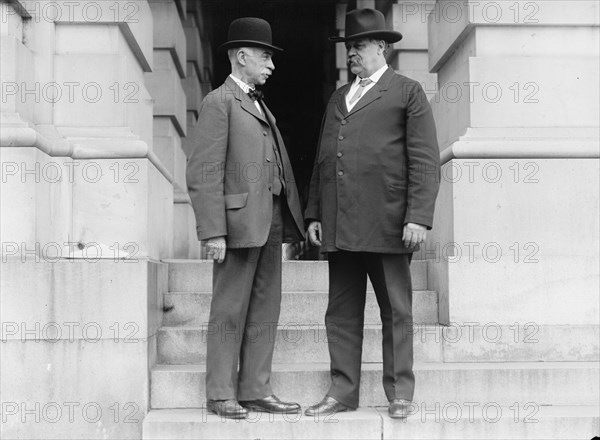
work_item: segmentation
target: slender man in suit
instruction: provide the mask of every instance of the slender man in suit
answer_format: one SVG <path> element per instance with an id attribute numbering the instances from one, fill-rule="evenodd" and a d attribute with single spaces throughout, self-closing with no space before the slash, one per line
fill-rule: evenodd
<path id="1" fill-rule="evenodd" d="M 264 84 L 274 71 L 273 54 L 281 49 L 271 44 L 271 26 L 264 20 L 256 18 L 240 18 L 231 23 L 227 41 L 218 50 L 228 52 L 232 72 L 223 85 L 207 95 L 201 106 L 194 145 L 187 164 L 187 185 L 196 217 L 198 239 L 206 241 L 208 257 L 213 259 L 213 293 L 207 335 L 206 393 L 208 410 L 223 417 L 245 418 L 249 410 L 277 413 L 292 413 L 301 411 L 299 404 L 283 402 L 273 394 L 270 382 L 275 333 L 280 311 L 282 243 L 303 240 L 303 222 L 299 199 L 289 159 L 274 117 L 264 103 L 256 87 Z"/>
<path id="2" fill-rule="evenodd" d="M 326 108 L 311 182 L 309 200 L 305 215 L 310 240 L 329 256 L 329 302 L 325 318 L 331 362 L 331 387 L 321 402 L 307 409 L 306 415 L 327 415 L 358 408 L 367 276 L 371 279 L 379 306 L 383 332 L 383 385 L 389 404 L 389 415 L 394 418 L 406 417 L 414 393 L 411 280 L 409 266 L 412 254 L 425 239 L 427 230 L 431 228 L 439 181 L 439 154 L 434 121 L 426 95 L 417 82 L 395 73 L 386 63 L 385 55 L 390 43 L 401 40 L 402 34 L 386 29 L 383 13 L 372 9 L 357 9 L 346 15 L 345 38 L 332 36 L 331 40 L 346 43 L 348 68 L 358 77 L 334 92 Z"/>

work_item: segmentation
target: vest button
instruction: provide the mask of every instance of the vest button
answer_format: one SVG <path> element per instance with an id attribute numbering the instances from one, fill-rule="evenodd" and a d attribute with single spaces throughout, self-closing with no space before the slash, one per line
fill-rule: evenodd
<path id="1" fill-rule="evenodd" d="M 340 152 L 338 152 L 337 155 L 338 158 L 342 157 L 344 155 Z"/>
<path id="2" fill-rule="evenodd" d="M 342 120 L 341 123 L 342 125 L 346 125 L 347 123 L 347 121 L 346 120 Z"/>
<path id="3" fill-rule="evenodd" d="M 344 136 L 340 135 L 338 138 L 340 141 L 344 139 Z"/>
<path id="4" fill-rule="evenodd" d="M 339 172 L 338 170 L 338 175 L 341 176 L 345 175 L 344 174 L 344 172 L 340 170 Z"/>

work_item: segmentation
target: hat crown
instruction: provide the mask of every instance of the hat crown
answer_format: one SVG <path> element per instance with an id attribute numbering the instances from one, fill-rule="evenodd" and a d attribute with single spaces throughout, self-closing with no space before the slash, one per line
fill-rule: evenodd
<path id="1" fill-rule="evenodd" d="M 272 43 L 272 33 L 270 24 L 266 20 L 253 17 L 246 17 L 234 20 L 230 25 L 228 33 L 228 41 L 256 41 L 271 45 Z"/>
<path id="2" fill-rule="evenodd" d="M 402 39 L 402 34 L 394 30 L 389 30 L 386 26 L 384 14 L 377 10 L 368 8 L 356 9 L 351 11 L 346 14 L 345 25 L 345 37 L 334 36 L 329 38 L 330 41 L 341 42 L 356 39 L 373 38 L 382 39 L 390 43 L 394 43 Z"/>
<path id="3" fill-rule="evenodd" d="M 387 31 L 384 15 L 380 11 L 367 8 L 365 9 L 357 9 L 347 13 L 346 18 L 345 33 L 347 37 L 367 32 L 380 31 Z"/>
<path id="4" fill-rule="evenodd" d="M 272 33 L 270 24 L 264 19 L 253 17 L 244 17 L 233 20 L 229 26 L 228 35 L 228 41 L 222 44 L 218 49 L 220 51 L 235 47 L 261 47 L 279 51 L 282 51 L 282 49 L 272 44 Z"/>

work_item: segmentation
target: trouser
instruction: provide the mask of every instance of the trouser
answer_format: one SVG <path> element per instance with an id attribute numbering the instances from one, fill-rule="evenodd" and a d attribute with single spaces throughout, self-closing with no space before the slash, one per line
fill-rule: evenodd
<path id="1" fill-rule="evenodd" d="M 274 195 L 272 223 L 269 236 L 265 245 L 258 248 L 227 249 L 225 259 L 222 264 L 214 263 L 213 270 L 213 293 L 207 335 L 206 395 L 208 400 L 253 400 L 270 396 L 272 392 L 270 383 L 271 369 L 277 322 L 279 318 L 281 297 L 281 249 L 283 232 L 281 198 Z"/>
<path id="2" fill-rule="evenodd" d="M 331 386 L 328 394 L 344 404 L 354 408 L 358 407 L 361 369 L 361 362 L 367 277 L 371 279 L 379 307 L 382 324 L 383 378 L 383 386 L 388 401 L 396 398 L 409 400 L 413 398 L 415 383 L 413 371 L 412 289 L 409 265 L 413 254 L 384 254 L 360 252 L 337 251 L 328 254 L 329 264 L 329 302 L 325 319 L 331 363 Z"/>

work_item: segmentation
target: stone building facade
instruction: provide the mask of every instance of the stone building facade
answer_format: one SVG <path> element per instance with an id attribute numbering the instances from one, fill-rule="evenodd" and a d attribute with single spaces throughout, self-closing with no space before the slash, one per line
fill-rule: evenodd
<path id="1" fill-rule="evenodd" d="M 307 33 L 306 44 L 323 65 L 302 66 L 301 56 L 282 59 L 280 70 L 288 73 L 272 87 L 305 87 L 316 104 L 291 111 L 281 98 L 273 97 L 283 133 L 308 143 L 317 133 L 294 132 L 305 114 L 317 118 L 333 88 L 348 81 L 343 45 L 328 46 L 326 35 L 342 31 L 347 2 L 228 2 L 180 0 L 66 1 L 13 0 L 0 2 L 1 110 L 0 128 L 1 192 L 1 393 L 2 438 L 158 438 L 168 430 L 182 436 L 176 420 L 188 423 L 188 413 L 156 413 L 156 408 L 198 408 L 198 403 L 158 404 L 152 395 L 160 370 L 173 376 L 165 386 L 175 392 L 187 376 L 161 368 L 165 357 L 160 348 L 166 298 L 184 288 L 174 288 L 179 268 L 201 257 L 193 213 L 186 190 L 185 165 L 203 97 L 224 79 L 223 61 L 214 51 L 226 33 L 227 20 L 253 10 L 285 16 L 288 21 L 271 20 L 275 36 Z M 423 83 L 436 117 L 443 169 L 434 230 L 416 260 L 423 271 L 423 292 L 435 292 L 434 332 L 444 328 L 476 336 L 443 340 L 435 345 L 437 371 L 452 365 L 480 365 L 485 385 L 502 379 L 526 388 L 543 403 L 571 409 L 543 414 L 548 424 L 535 425 L 556 435 L 558 425 L 591 436 L 598 434 L 599 224 L 599 7 L 596 1 L 357 0 L 357 7 L 377 7 L 404 37 L 389 54 L 389 64 L 399 72 Z M 290 291 L 303 283 L 298 271 L 323 273 L 322 263 L 288 263 Z M 317 3 L 324 4 L 322 20 L 290 29 L 277 27 L 294 22 L 295 13 L 312 17 Z M 384 437 L 398 428 L 379 423 L 381 415 L 360 412 L 357 420 L 378 425 Z M 315 154 L 312 146 L 295 157 L 300 177 Z M 300 86 L 306 68 L 317 70 L 323 81 Z M 473 385 L 465 367 L 456 367 L 455 384 Z M 449 435 L 441 425 L 419 425 L 433 437 Z M 359 435 L 361 429 L 350 422 L 338 426 Z M 273 423 L 274 436 L 289 432 Z M 224 428 L 205 435 L 233 435 Z M 479 431 L 493 436 L 489 423 Z M 457 391 L 453 402 L 467 399 Z"/>

